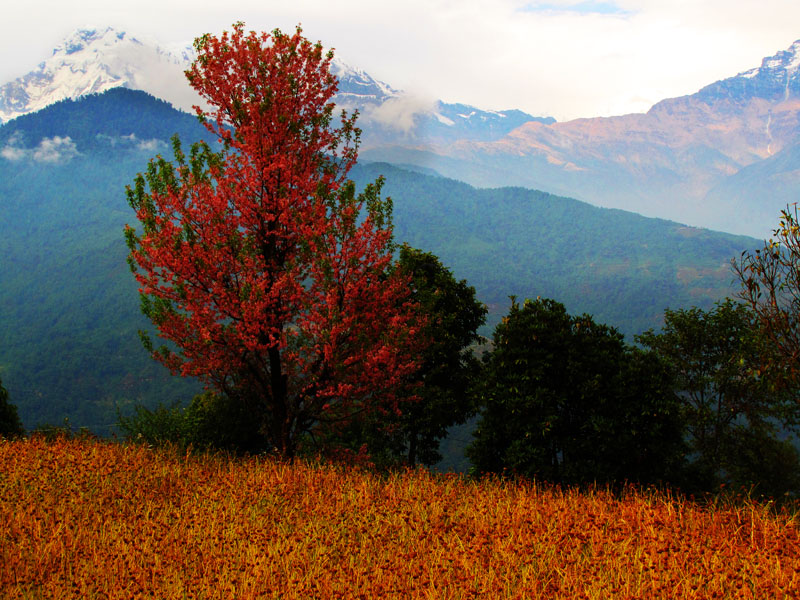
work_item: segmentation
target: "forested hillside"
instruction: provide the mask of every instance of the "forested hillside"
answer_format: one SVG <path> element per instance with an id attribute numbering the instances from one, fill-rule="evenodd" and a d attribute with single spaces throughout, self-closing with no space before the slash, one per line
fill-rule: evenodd
<path id="1" fill-rule="evenodd" d="M 357 182 L 367 182 L 382 174 L 386 177 L 385 193 L 395 199 L 396 239 L 436 253 L 460 278 L 466 278 L 477 290 L 479 298 L 489 305 L 489 331 L 507 310 L 510 296 L 554 298 L 565 304 L 571 313 L 589 312 L 599 321 L 616 327 L 629 336 L 657 325 L 662 321 L 664 308 L 695 305 L 706 308 L 730 292 L 733 279 L 729 260 L 757 244 L 755 239 L 684 226 L 670 221 L 648 218 L 626 211 L 594 207 L 583 202 L 523 188 L 478 189 L 457 181 L 403 170 L 384 163 L 372 163 L 353 170 Z"/>
<path id="2" fill-rule="evenodd" d="M 120 89 L 76 102 L 67 101 L 0 126 L 0 375 L 27 428 L 43 422 L 59 423 L 65 418 L 103 434 L 110 433 L 118 409 L 126 411 L 135 403 L 154 404 L 189 400 L 198 385 L 171 378 L 142 348 L 136 330 L 148 325 L 139 312 L 136 285 L 127 267 L 123 227 L 136 221 L 125 200 L 125 187 L 156 153 L 169 154 L 169 136 L 178 131 L 185 144 L 205 134 L 195 119 L 141 92 Z M 727 261 L 757 244 L 753 239 L 700 230 L 617 210 L 599 209 L 577 201 L 519 188 L 479 190 L 458 182 L 379 163 L 358 165 L 351 174 L 360 186 L 380 175 L 386 176 L 385 193 L 394 197 L 396 240 L 437 254 L 459 279 L 466 278 L 490 309 L 486 335 L 509 307 L 508 296 L 556 298 L 573 313 L 587 312 L 630 335 L 660 324 L 665 307 L 707 306 L 729 293 L 732 276 Z"/>

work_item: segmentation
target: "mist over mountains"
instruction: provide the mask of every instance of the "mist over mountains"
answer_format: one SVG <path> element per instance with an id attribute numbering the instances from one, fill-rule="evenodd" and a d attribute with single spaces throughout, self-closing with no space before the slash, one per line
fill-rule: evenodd
<path id="1" fill-rule="evenodd" d="M 709 228 L 764 237 L 776 226 L 780 209 L 797 200 L 800 190 L 800 171 L 796 160 L 800 138 L 800 41 L 787 50 L 764 59 L 761 66 L 711 84 L 692 95 L 660 101 L 646 113 L 606 118 L 588 118 L 559 123 L 528 122 L 495 141 L 462 141 L 425 148 L 411 148 L 400 143 L 365 149 L 364 157 L 425 166 L 477 186 L 520 185 L 578 198 L 599 206 L 614 207 Z"/>

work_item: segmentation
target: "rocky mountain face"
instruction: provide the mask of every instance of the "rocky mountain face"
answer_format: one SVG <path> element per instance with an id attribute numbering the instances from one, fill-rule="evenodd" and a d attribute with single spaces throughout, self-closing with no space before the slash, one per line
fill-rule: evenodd
<path id="1" fill-rule="evenodd" d="M 55 48 L 51 56 L 30 73 L 0 87 L 0 123 L 37 110 L 63 99 L 72 99 L 118 87 L 141 90 L 168 101 L 177 108 L 190 112 L 199 99 L 186 81 L 183 73 L 195 55 L 192 47 L 163 47 L 152 41 L 111 28 L 78 30 Z M 360 111 L 364 147 L 401 144 L 428 146 L 435 143 L 448 143 L 463 139 L 484 141 L 498 139 L 529 120 L 553 123 L 553 119 L 538 119 L 519 111 L 483 111 L 471 106 L 423 100 L 405 94 L 336 58 L 331 68 L 339 79 L 339 92 L 335 99 L 338 107 Z"/>
<path id="2" fill-rule="evenodd" d="M 701 226 L 764 237 L 776 226 L 779 210 L 800 197 L 800 165 L 789 158 L 800 153 L 800 40 L 785 51 L 764 59 L 761 66 L 709 85 L 693 95 L 665 100 L 652 107 L 647 113 L 605 118 L 580 119 L 559 123 L 526 122 L 499 140 L 480 141 L 460 140 L 423 149 L 392 146 L 373 148 L 366 154 L 371 158 L 421 165 L 478 186 L 519 185 L 575 197 L 600 206 L 619 208 Z"/>

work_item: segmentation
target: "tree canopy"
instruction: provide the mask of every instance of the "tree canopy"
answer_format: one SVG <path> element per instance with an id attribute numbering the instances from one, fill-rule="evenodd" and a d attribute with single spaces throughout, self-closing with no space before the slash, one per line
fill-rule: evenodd
<path id="1" fill-rule="evenodd" d="M 774 232 L 774 237 L 764 243 L 763 247 L 752 252 L 743 252 L 739 259 L 731 262 L 741 284 L 738 295 L 752 310 L 762 334 L 775 352 L 766 356 L 772 360 L 768 366 L 773 370 L 773 376 L 782 375 L 781 382 L 796 385 L 800 377 L 800 222 L 796 203 L 794 208 L 781 211 L 779 226 Z"/>
<path id="2" fill-rule="evenodd" d="M 478 390 L 481 413 L 473 444 L 467 450 L 477 472 L 506 472 L 561 483 L 591 483 L 629 480 L 643 482 L 668 481 L 681 465 L 683 454 L 681 421 L 669 373 L 656 355 L 628 347 L 615 329 L 594 322 L 589 315 L 570 316 L 562 304 L 549 299 L 538 299 L 520 305 L 513 299 L 510 311 L 494 332 L 494 350 L 488 354 Z"/>
<path id="3" fill-rule="evenodd" d="M 10 438 L 22 435 L 24 434 L 24 429 L 18 415 L 16 406 L 10 402 L 8 393 L 2 384 L 2 380 L 0 380 L 0 437 L 5 437 Z"/>
<path id="4" fill-rule="evenodd" d="M 763 339 L 755 316 L 746 306 L 728 299 L 709 311 L 695 308 L 665 311 L 665 322 L 661 332 L 648 331 L 637 338 L 639 342 L 656 352 L 667 363 L 675 378 L 675 388 L 681 401 L 692 460 L 690 484 L 707 491 L 721 484 L 747 486 L 759 483 L 763 489 L 786 491 L 800 484 L 797 452 L 777 435 L 777 426 L 795 424 L 798 414 L 797 404 L 790 391 L 778 384 L 773 376 L 774 371 L 762 365 L 775 363 L 770 356 L 773 350 Z"/>
<path id="5" fill-rule="evenodd" d="M 443 458 L 438 449 L 450 426 L 463 423 L 475 412 L 470 391 L 481 366 L 473 353 L 473 346 L 480 338 L 476 332 L 484 322 L 487 308 L 475 298 L 475 290 L 464 280 L 457 280 L 435 255 L 404 245 L 400 250 L 397 268 L 411 277 L 410 286 L 412 298 L 418 305 L 425 323 L 424 334 L 430 343 L 420 355 L 419 368 L 409 377 L 416 400 L 404 403 L 399 414 L 371 416 L 353 423 L 350 428 L 342 433 L 339 439 L 354 451 L 365 445 L 373 463 L 382 466 L 427 464 L 433 465 Z"/>
<path id="6" fill-rule="evenodd" d="M 158 156 L 128 190 L 128 198 L 142 226 L 141 233 L 128 226 L 125 232 L 130 250 L 129 262 L 139 284 L 143 310 L 169 344 L 156 349 L 147 334 L 144 343 L 173 373 L 195 376 L 263 418 L 262 428 L 275 452 L 286 458 L 294 457 L 300 439 L 321 424 L 342 421 L 373 410 L 395 413 L 409 375 L 418 368 L 418 353 L 424 345 L 417 307 L 410 296 L 409 275 L 392 268 L 392 201 L 380 197 L 380 179 L 357 195 L 346 174 L 356 162 L 359 133 L 353 117 L 343 112 L 339 127 L 332 127 L 336 78 L 329 72 L 332 55 L 303 37 L 299 26 L 295 34 L 246 32 L 239 22 L 221 36 L 204 35 L 195 41 L 198 57 L 186 74 L 190 83 L 211 109 L 196 109 L 201 120 L 219 141 L 219 151 L 202 141 L 193 145 L 187 158 L 178 139 L 173 140 L 175 165 Z"/>

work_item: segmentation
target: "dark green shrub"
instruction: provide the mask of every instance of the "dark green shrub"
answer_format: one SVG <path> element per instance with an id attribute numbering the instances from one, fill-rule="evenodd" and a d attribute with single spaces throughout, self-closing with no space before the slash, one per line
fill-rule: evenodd
<path id="1" fill-rule="evenodd" d="M 24 435 L 24 429 L 18 414 L 16 406 L 9 401 L 9 396 L 7 391 L 3 386 L 0 379 L 0 437 L 12 438 Z"/>
<path id="2" fill-rule="evenodd" d="M 194 397 L 189 406 L 183 407 L 176 403 L 169 407 L 161 405 L 152 410 L 138 405 L 131 416 L 119 416 L 119 426 L 129 439 L 155 445 L 173 444 L 185 449 L 192 448 L 203 450 L 222 450 L 237 453 L 255 453 L 269 450 L 266 440 L 259 428 L 258 412 L 244 403 L 212 392 L 205 392 Z"/>

